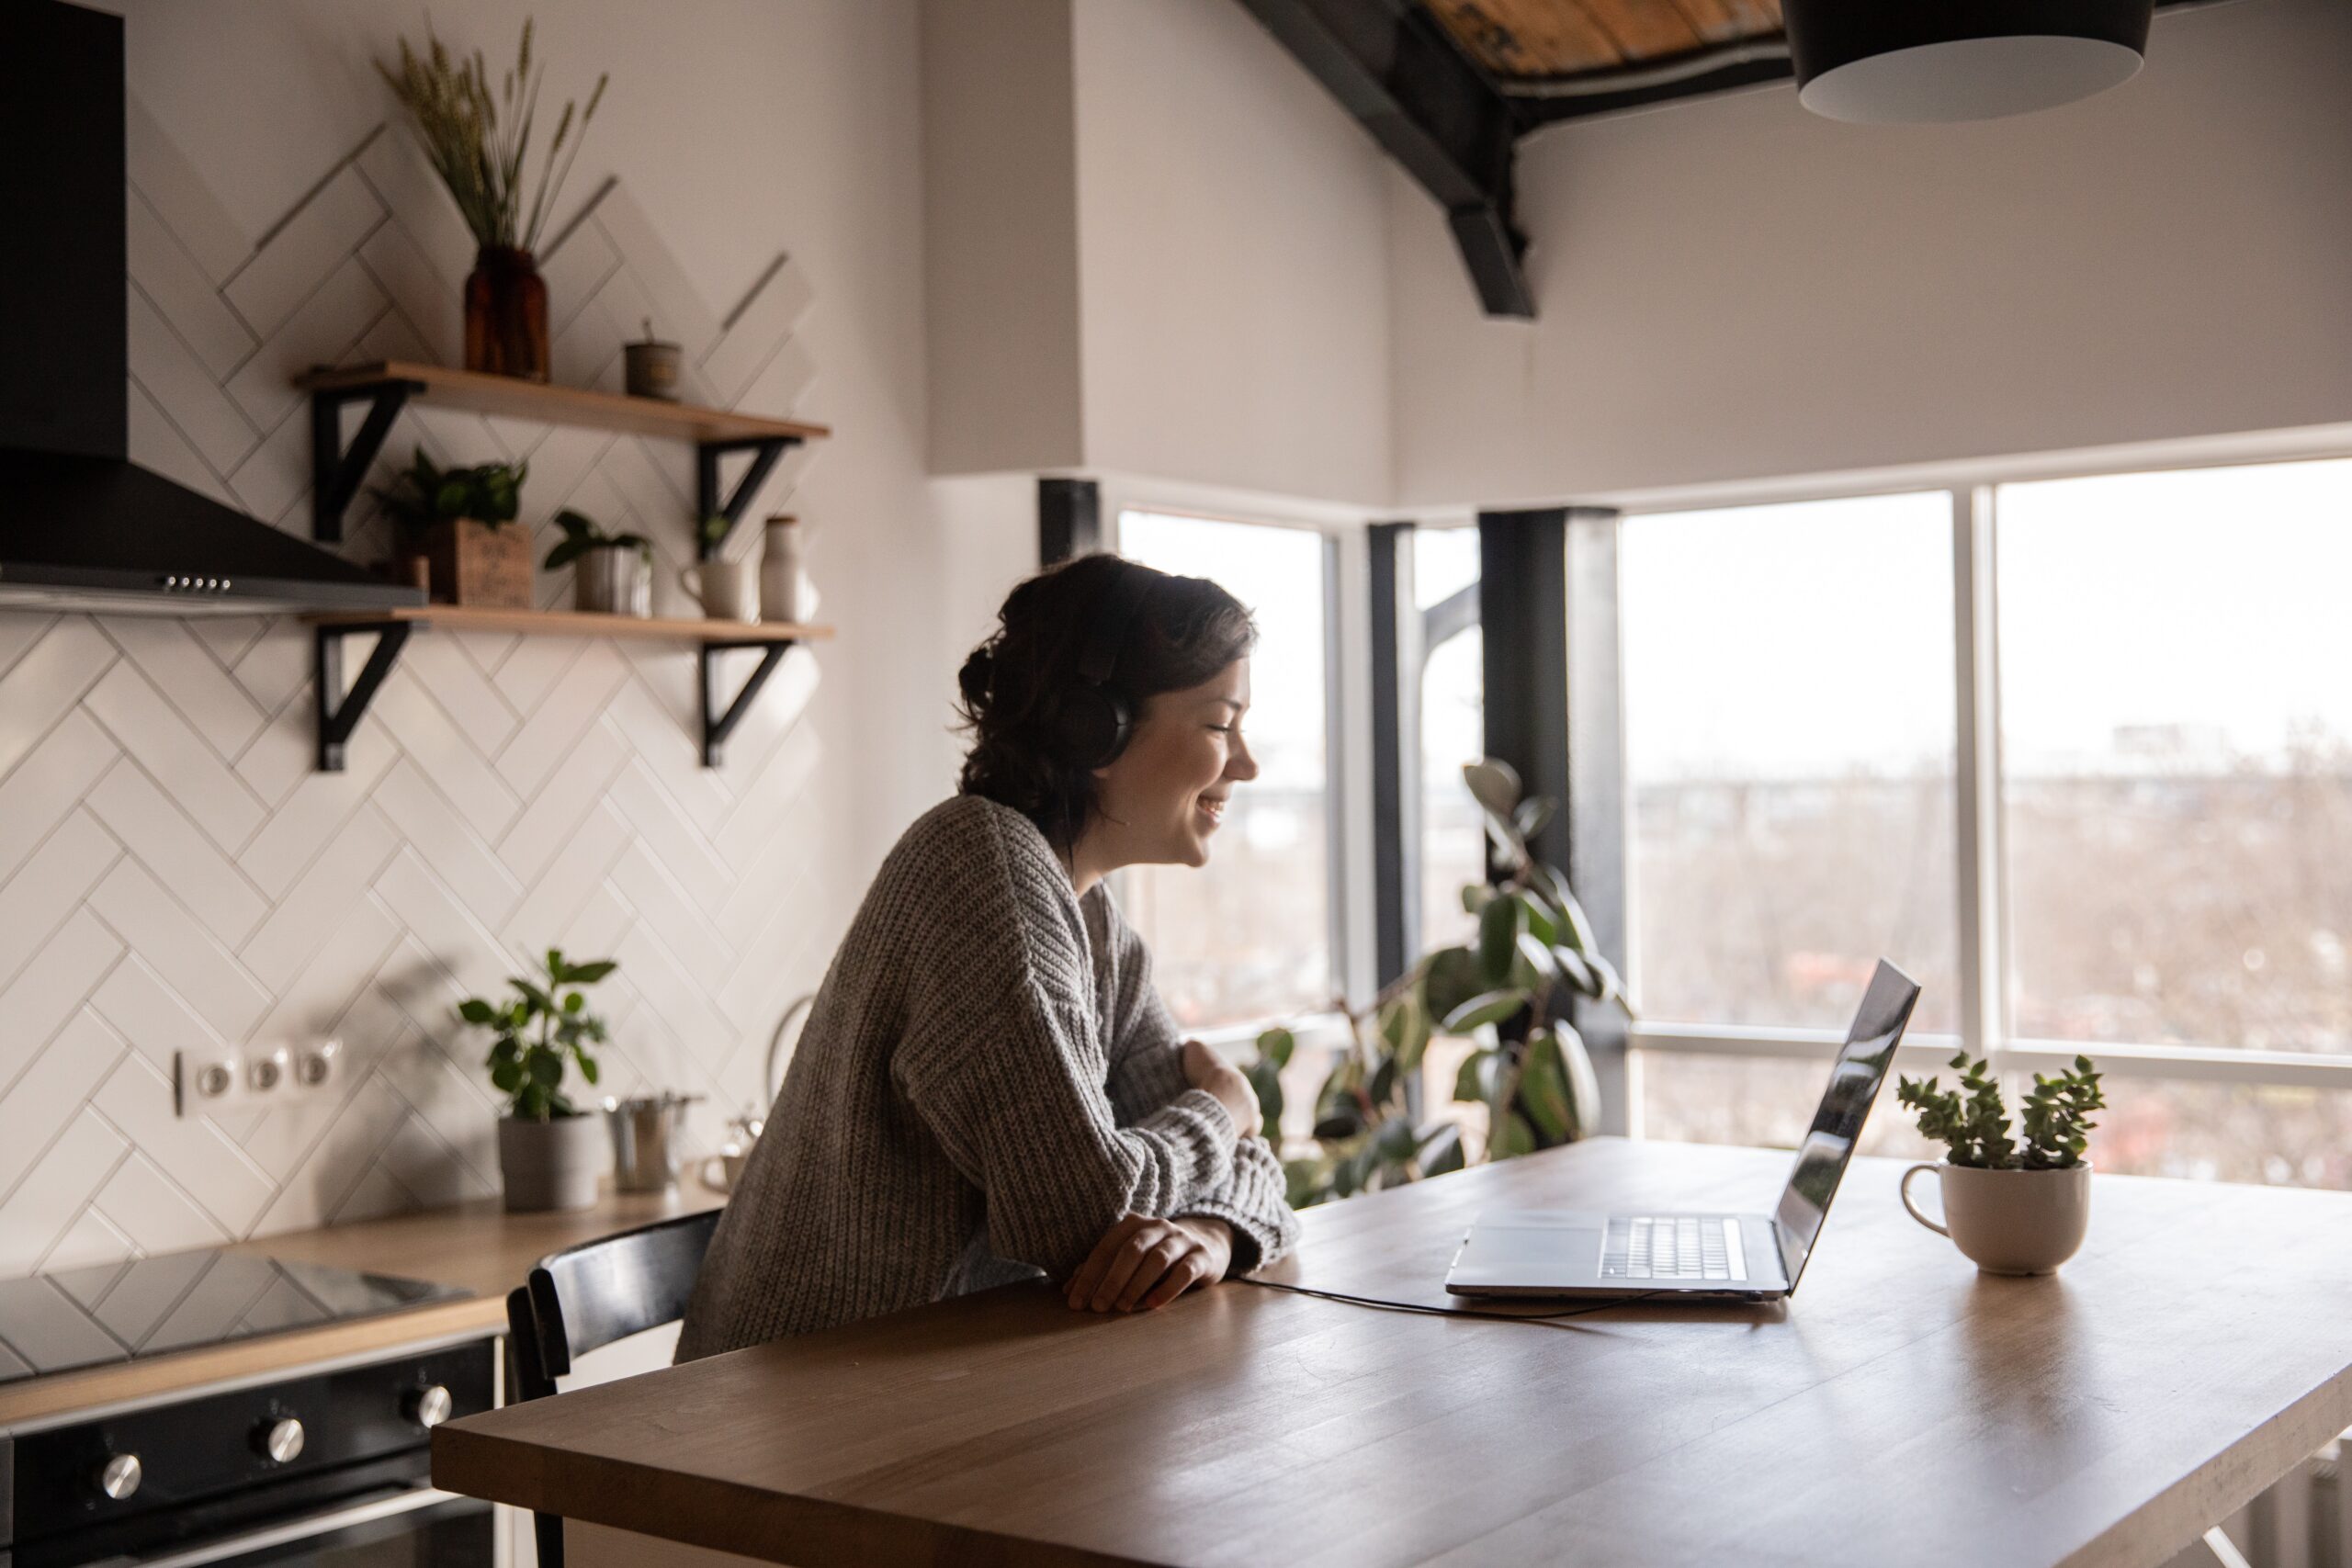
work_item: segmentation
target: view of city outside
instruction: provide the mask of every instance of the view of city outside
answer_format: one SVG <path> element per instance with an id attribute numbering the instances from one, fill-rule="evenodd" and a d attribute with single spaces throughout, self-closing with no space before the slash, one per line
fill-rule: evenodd
<path id="1" fill-rule="evenodd" d="M 1428 650 L 1420 688 L 1421 887 L 1419 940 L 1424 950 L 1469 938 L 1476 923 L 1462 908 L 1460 888 L 1486 875 L 1485 836 L 1478 809 L 1469 794 L 1461 769 L 1483 753 L 1483 652 L 1481 634 L 1475 626 Z M 1475 588 L 1479 577 L 1478 535 L 1475 527 L 1417 530 L 1414 538 L 1414 598 L 1417 608 L 1427 612 L 1458 592 Z"/>
<path id="2" fill-rule="evenodd" d="M 1620 557 L 1627 761 L 1633 816 L 1631 986 L 1645 1021 L 1843 1028 L 1881 955 L 1894 960 L 1924 987 L 1915 1031 L 1956 1031 L 1955 717 L 1950 501 L 1937 492 L 1633 517 L 1623 524 Z M 1682 1136 L 1683 1117 L 1715 1114 L 1709 1106 L 1678 1107 L 1668 1092 L 1679 1070 L 1658 1075 L 1644 1112 L 1654 1135 Z"/>
<path id="3" fill-rule="evenodd" d="M 2352 620 L 2343 604 L 2352 575 L 2352 462 L 2332 460 L 2010 485 L 1998 491 L 1999 621 L 2011 1030 L 2026 1039 L 2102 1042 L 2292 1052 L 2352 1052 Z M 2352 1094 L 2271 1087 L 2143 1082 L 2111 1087 L 2107 1135 L 2113 1168 L 2352 1187 Z"/>
<path id="4" fill-rule="evenodd" d="M 1116 892 L 1122 909 L 1153 950 L 1155 983 L 1181 1026 L 1204 1030 L 1325 1012 L 1337 993 L 1330 943 L 1329 803 L 1327 750 L 1326 539 L 1315 531 L 1126 511 L 1119 517 L 1119 547 L 1123 554 L 1170 572 L 1214 579 L 1251 609 L 1261 636 L 1251 661 L 1252 703 L 1242 728 L 1261 776 L 1235 788 L 1207 867 L 1134 867 L 1121 874 Z"/>

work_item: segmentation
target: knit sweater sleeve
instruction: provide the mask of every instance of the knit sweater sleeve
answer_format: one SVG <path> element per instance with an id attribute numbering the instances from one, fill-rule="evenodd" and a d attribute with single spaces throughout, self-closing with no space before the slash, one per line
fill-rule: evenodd
<path id="1" fill-rule="evenodd" d="M 926 901 L 956 913 L 921 945 L 909 977 L 912 1008 L 893 1070 L 909 1101 L 961 1174 L 984 1195 L 989 1244 L 995 1254 L 1067 1277 L 1124 1213 L 1170 1216 L 1231 1184 L 1237 1129 L 1215 1097 L 1189 1089 L 1131 1125 L 1120 1125 L 1105 1090 L 1105 1053 L 1094 1021 L 1091 965 L 1080 915 L 1057 866 L 1001 831 L 966 833 L 934 866 Z"/>
<path id="2" fill-rule="evenodd" d="M 1112 1010 L 1116 1034 L 1111 1044 L 1109 1094 L 1122 1124 L 1146 1117 L 1190 1089 L 1182 1066 L 1182 1034 L 1152 981 L 1148 947 L 1112 907 L 1108 925 L 1116 985 Z M 1267 1140 L 1242 1138 L 1235 1149 L 1230 1177 L 1216 1190 L 1203 1193 L 1178 1212 L 1225 1220 L 1236 1241 L 1230 1272 L 1240 1273 L 1278 1260 L 1294 1249 L 1300 1234 L 1299 1223 L 1288 1201 L 1287 1183 L 1280 1160 Z"/>

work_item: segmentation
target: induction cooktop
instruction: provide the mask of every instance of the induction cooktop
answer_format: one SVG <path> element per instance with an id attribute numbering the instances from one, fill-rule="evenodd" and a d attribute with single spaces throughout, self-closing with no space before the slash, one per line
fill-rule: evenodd
<path id="1" fill-rule="evenodd" d="M 130 1360 L 392 1313 L 427 1303 L 465 1298 L 472 1293 L 457 1287 L 217 1249 L 151 1257 L 0 1281 L 0 1384 L 61 1371 Z"/>

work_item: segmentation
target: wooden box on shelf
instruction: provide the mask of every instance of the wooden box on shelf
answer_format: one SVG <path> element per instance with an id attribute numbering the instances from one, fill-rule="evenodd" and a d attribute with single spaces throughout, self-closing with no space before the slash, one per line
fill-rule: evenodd
<path id="1" fill-rule="evenodd" d="M 469 520 L 436 523 L 427 535 L 432 597 L 441 603 L 488 608 L 526 609 L 532 607 L 534 580 L 530 533 L 519 521 L 495 525 Z"/>

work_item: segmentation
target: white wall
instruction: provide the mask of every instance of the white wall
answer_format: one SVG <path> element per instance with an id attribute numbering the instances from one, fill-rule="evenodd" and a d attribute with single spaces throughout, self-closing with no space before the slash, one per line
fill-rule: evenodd
<path id="1" fill-rule="evenodd" d="M 832 423 L 836 439 L 786 463 L 760 499 L 811 520 L 813 570 L 840 640 L 790 659 L 717 772 L 697 766 L 693 653 L 666 644 L 420 633 L 362 724 L 345 773 L 312 773 L 309 637 L 289 622 L 0 615 L 0 1275 L 345 1219 L 493 1190 L 492 1098 L 450 1007 L 552 942 L 623 961 L 598 998 L 615 1023 L 606 1087 L 662 1086 L 707 1094 L 699 1137 L 755 1094 L 769 1026 L 790 996 L 814 985 L 872 867 L 910 817 L 949 788 L 939 537 L 925 483 L 918 37 L 913 0 L 499 1 L 434 12 L 445 37 L 503 64 L 531 10 L 553 100 L 614 73 L 563 208 L 594 207 L 548 260 L 560 378 L 613 385 L 618 347 L 646 312 L 690 348 L 700 389 L 716 400 Z M 424 13 L 381 0 L 143 0 L 129 6 L 132 456 L 286 527 L 308 526 L 308 412 L 288 378 L 313 361 L 456 355 L 457 288 L 470 250 L 368 64 Z M 682 444 L 412 412 L 396 427 L 388 457 L 422 440 L 456 460 L 529 454 L 525 517 L 537 525 L 565 502 L 649 532 L 669 565 L 690 558 L 691 454 Z M 172 1053 L 298 1043 L 334 1034 L 348 1054 L 342 1087 L 318 1100 L 213 1120 L 171 1118 Z"/>
<path id="2" fill-rule="evenodd" d="M 1072 21 L 1068 0 L 922 0 L 924 221 L 931 404 L 931 468 L 936 475 L 1047 469 L 1080 464 L 1083 448 Z"/>
<path id="3" fill-rule="evenodd" d="M 1846 127 L 1806 115 L 1784 85 L 1541 132 L 1520 153 L 1519 193 L 1540 318 L 1532 325 L 1482 321 L 1439 212 L 1400 175 L 1390 176 L 1396 235 L 1393 330 L 1400 501 L 1408 504 L 1591 497 L 1663 487 L 2332 423 L 2352 412 L 2352 10 L 2336 0 L 2247 0 L 2157 18 L 2146 71 L 2125 88 L 2041 116 L 1962 127 Z"/>
<path id="4" fill-rule="evenodd" d="M 1346 112 L 1234 0 L 1075 0 L 1080 239 L 1087 463 L 1095 468 L 1327 501 L 1384 505 L 1391 493 L 1385 164 L 1374 143 Z"/>

